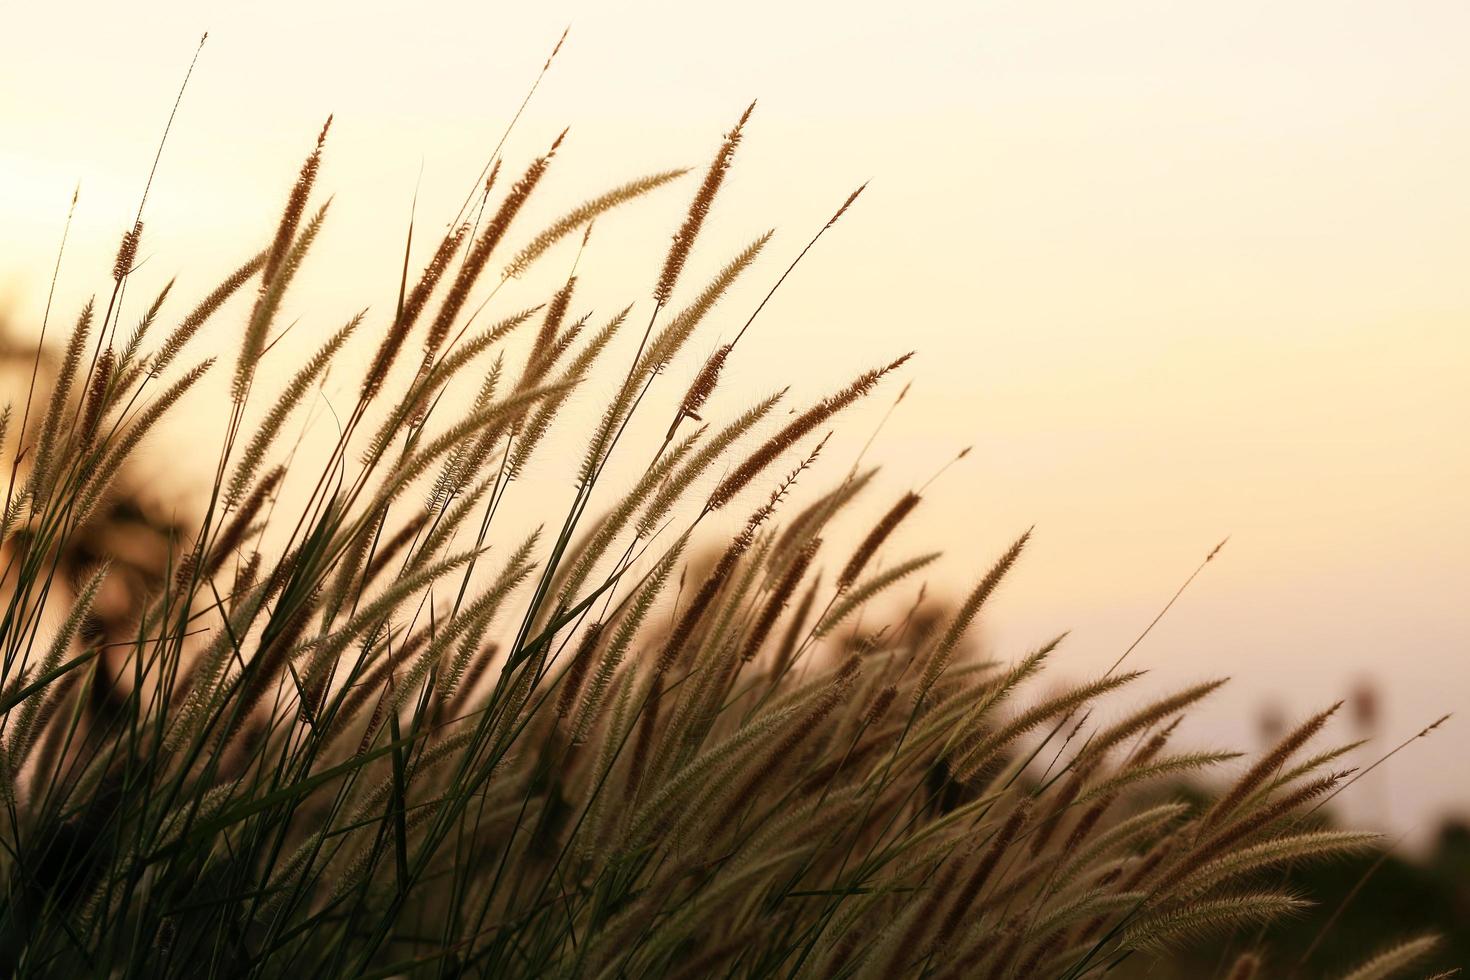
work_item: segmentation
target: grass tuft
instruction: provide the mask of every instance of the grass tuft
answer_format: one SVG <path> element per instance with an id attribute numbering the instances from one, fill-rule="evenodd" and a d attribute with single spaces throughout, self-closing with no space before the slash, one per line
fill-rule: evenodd
<path id="1" fill-rule="evenodd" d="M 141 219 L 126 232 L 112 268 L 113 300 L 98 325 L 89 301 L 55 363 L 44 413 L 0 417 L 0 446 L 14 444 L 0 552 L 0 974 L 24 977 L 1085 976 L 1139 954 L 1298 913 L 1305 899 L 1256 881 L 1265 872 L 1370 846 L 1371 836 L 1305 825 L 1302 818 L 1349 774 L 1317 772 L 1342 750 L 1299 756 L 1328 727 L 1331 709 L 1301 724 L 1201 811 L 1169 794 L 1175 777 L 1209 772 L 1231 752 L 1163 752 L 1181 715 L 1223 683 L 1204 681 L 1097 723 L 1093 711 L 1130 695 L 1138 671 L 1039 690 L 1061 638 L 1007 664 L 977 658 L 970 634 L 1031 537 L 1022 533 L 947 616 L 925 599 L 892 602 L 938 555 L 884 563 L 930 480 L 868 520 L 866 535 L 845 543 L 834 521 L 873 477 L 859 463 L 820 493 L 806 486 L 827 466 L 827 426 L 907 366 L 904 354 L 767 428 L 783 393 L 731 406 L 734 340 L 692 365 L 684 352 L 737 280 L 755 273 L 768 233 L 714 269 L 681 310 L 662 320 L 735 157 L 750 109 L 720 143 L 658 273 L 645 330 L 627 367 L 607 370 L 633 307 L 577 317 L 577 278 L 568 274 L 540 303 L 469 335 L 477 312 L 564 239 L 687 172 L 657 172 L 583 201 L 505 258 L 496 258 L 563 144 L 562 136 L 490 205 L 500 150 L 481 176 L 487 223 L 454 216 L 410 287 L 410 231 L 394 311 L 355 363 L 366 312 L 319 336 L 315 353 L 289 373 L 272 356 L 274 320 L 329 215 L 311 203 L 322 169 L 329 118 L 291 188 L 273 234 L 149 349 L 149 328 L 183 286 L 163 289 L 120 349 L 110 342 L 124 280 L 135 276 Z M 180 410 L 226 418 L 201 518 L 114 620 L 96 614 L 125 555 L 100 555 L 69 577 L 144 440 Z M 258 277 L 227 396 L 196 387 L 211 360 L 180 372 L 174 366 L 233 295 Z M 281 445 L 286 424 L 347 363 L 363 364 L 330 452 L 312 461 Z M 507 526 L 500 507 L 533 470 L 562 479 L 571 500 L 538 499 L 536 530 Z M 624 486 L 606 474 L 632 425 L 663 434 L 663 442 Z M 1384 952 L 1350 976 L 1386 977 L 1431 951 L 1423 938 Z M 860 187 L 812 237 L 745 322 L 858 198 Z M 582 456 L 537 451 L 558 428 L 581 438 Z M 540 319 L 524 363 L 504 349 L 513 330 Z M 722 536 L 711 514 L 735 505 L 750 517 Z M 407 378 L 390 370 L 408 343 L 424 351 Z M 460 376 L 478 377 L 478 395 L 460 400 L 448 388 Z M 1231 976 L 1251 977 L 1262 961 L 1254 951 L 1235 962 Z M 586 419 L 570 395 L 607 391 Z M 674 370 L 693 378 L 680 395 L 657 384 Z M 780 481 L 767 475 L 790 452 L 802 458 Z"/>

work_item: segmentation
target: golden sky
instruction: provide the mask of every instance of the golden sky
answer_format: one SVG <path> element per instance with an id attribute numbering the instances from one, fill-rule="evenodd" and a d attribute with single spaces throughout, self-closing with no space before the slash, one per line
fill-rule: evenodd
<path id="1" fill-rule="evenodd" d="M 1079 674 L 1109 665 L 1219 537 L 1233 535 L 1221 557 L 1134 656 L 1156 687 L 1223 672 L 1236 680 L 1193 724 L 1197 732 L 1251 748 L 1263 703 L 1301 714 L 1370 677 L 1386 694 L 1385 739 L 1470 703 L 1470 440 L 1470 58 L 1470 6 L 1460 2 L 1012 3 L 280 3 L 260 3 L 8 4 L 0 45 L 0 300 L 27 330 L 37 323 L 66 206 L 78 180 L 82 194 L 57 295 L 63 320 L 100 284 L 133 210 L 176 88 L 200 31 L 211 32 L 149 197 L 140 281 L 198 295 L 269 233 L 278 201 L 328 111 L 337 115 L 321 185 L 337 195 L 330 224 L 296 299 L 304 345 L 362 306 L 391 307 L 409 203 L 417 186 L 421 221 L 450 218 L 564 25 L 572 35 L 505 149 L 513 167 L 571 126 L 537 216 L 647 170 L 702 163 L 750 97 L 761 99 L 734 172 L 693 260 L 706 270 L 767 226 L 778 229 L 769 258 L 692 358 L 712 347 L 853 185 L 872 177 L 870 191 L 802 267 L 744 342 L 714 412 L 788 382 L 803 401 L 895 353 L 914 348 L 913 391 L 872 449 L 886 468 L 869 506 L 879 509 L 968 443 L 976 450 L 931 491 L 907 536 L 913 550 L 946 548 L 941 580 L 968 583 L 1019 530 L 1037 524 L 1035 544 L 991 614 L 988 639 L 1005 655 L 1071 628 L 1069 663 Z M 1346 795 L 1360 814 L 1420 833 L 1440 808 L 1470 805 L 1457 724 Z M 670 189 L 600 228 L 586 257 L 585 293 L 610 310 L 646 297 L 663 244 L 689 194 Z M 853 416 L 824 477 L 837 478 L 892 398 L 892 389 Z"/>

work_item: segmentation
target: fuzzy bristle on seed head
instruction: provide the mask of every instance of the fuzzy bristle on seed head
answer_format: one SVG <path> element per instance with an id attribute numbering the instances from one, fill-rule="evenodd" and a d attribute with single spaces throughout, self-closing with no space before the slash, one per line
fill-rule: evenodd
<path id="1" fill-rule="evenodd" d="M 141 221 L 136 221 L 132 227 L 123 236 L 114 263 L 112 275 L 115 282 L 119 282 L 131 272 L 135 263 L 143 226 Z"/>
<path id="2" fill-rule="evenodd" d="M 89 446 L 96 435 L 106 404 L 108 388 L 111 382 L 115 364 L 115 353 L 113 348 L 109 346 L 103 352 L 95 365 L 92 379 L 86 399 L 82 426 L 79 439 L 82 446 Z"/>
<path id="3" fill-rule="evenodd" d="M 433 290 L 440 280 L 469 232 L 468 224 L 460 224 L 442 239 L 413 289 L 408 295 L 386 334 L 362 383 L 363 398 L 371 398 L 379 391 L 408 334 L 421 315 Z"/>
<path id="4" fill-rule="evenodd" d="M 875 695 L 865 712 L 863 720 L 864 727 L 870 727 L 880 722 L 887 713 L 896 698 L 899 689 L 891 684 L 886 686 Z"/>
<path id="5" fill-rule="evenodd" d="M 213 547 L 210 561 L 206 568 L 206 575 L 212 575 L 222 564 L 239 547 L 252 523 L 258 515 L 266 502 L 285 477 L 285 467 L 275 466 L 263 476 L 228 524 L 224 527 Z"/>
<path id="6" fill-rule="evenodd" d="M 706 361 L 689 386 L 669 430 L 667 438 L 672 438 L 680 422 L 686 418 L 703 421 L 699 413 L 717 385 L 721 370 L 732 349 L 732 345 L 726 344 L 718 348 Z"/>
<path id="7" fill-rule="evenodd" d="M 830 229 L 846 212 L 866 188 L 868 182 L 865 182 L 849 194 L 849 195 L 829 220 L 825 226 Z"/>
<path id="8" fill-rule="evenodd" d="M 540 233 L 521 249 L 506 267 L 503 274 L 505 278 L 518 278 L 555 244 L 574 232 L 577 227 L 585 225 L 582 241 L 584 248 L 590 239 L 594 222 L 597 217 L 645 194 L 683 175 L 687 170 L 679 169 L 660 172 L 625 183 L 572 209 Z"/>
<path id="9" fill-rule="evenodd" d="M 1391 977 L 1399 977 L 1411 966 L 1422 960 L 1442 945 L 1443 941 L 1439 935 L 1431 933 L 1398 942 L 1357 966 L 1352 972 L 1344 976 L 1341 980 L 1387 980 Z M 1435 977 L 1454 976 L 1458 974 L 1458 970 L 1435 974 Z"/>
<path id="10" fill-rule="evenodd" d="M 467 301 L 471 290 L 486 266 L 491 254 L 509 230 L 514 219 L 523 207 L 548 169 L 553 155 L 561 140 L 560 136 L 546 154 L 535 159 L 511 188 L 484 230 L 473 244 L 430 327 L 424 346 L 426 364 L 430 362 L 447 337 L 450 328 Z"/>
<path id="11" fill-rule="evenodd" d="M 743 129 L 756 104 L 752 102 L 731 131 L 727 133 L 693 200 L 683 223 L 676 232 L 653 292 L 654 301 L 660 306 L 665 305 L 671 297 L 681 272 L 714 200 L 732 164 L 734 155 L 743 135 Z"/>
<path id="12" fill-rule="evenodd" d="M 237 291 L 264 266 L 267 256 L 265 252 L 260 252 L 248 260 L 223 281 L 192 310 L 162 344 L 149 365 L 149 372 L 155 376 L 162 372 L 210 317 Z"/>
<path id="13" fill-rule="evenodd" d="M 624 789 L 625 800 L 631 802 L 636 798 L 648 760 L 659 719 L 659 711 L 662 698 L 664 674 L 656 671 L 651 679 L 643 708 L 638 731 Z"/>
<path id="14" fill-rule="evenodd" d="M 1032 533 L 1028 528 L 998 559 L 958 609 L 928 660 L 915 697 L 916 702 L 922 701 L 946 668 L 953 653 L 970 624 L 1021 554 Z"/>
<path id="15" fill-rule="evenodd" d="M 812 537 L 792 561 L 770 594 L 745 643 L 741 657 L 744 662 L 753 661 L 763 648 L 772 629 L 806 574 L 815 555 L 821 546 L 821 538 Z"/>
<path id="16" fill-rule="evenodd" d="M 1263 784 L 1271 775 L 1278 771 L 1290 756 L 1322 729 L 1344 702 L 1340 701 L 1325 710 L 1309 718 L 1285 736 L 1238 780 L 1227 793 L 1220 797 L 1203 818 L 1203 825 L 1207 828 L 1216 825 L 1233 811 L 1253 791 Z"/>
<path id="17" fill-rule="evenodd" d="M 526 379 L 531 384 L 551 366 L 551 355 L 557 333 L 566 316 L 577 282 L 576 276 L 571 276 L 561 288 L 556 291 L 547 306 L 542 325 L 532 344 Z"/>
<path id="18" fill-rule="evenodd" d="M 1012 810 L 1005 821 L 997 828 L 983 854 L 954 896 L 939 929 L 937 943 L 941 948 L 951 942 L 958 932 L 962 918 L 978 897 L 1030 815 L 1032 804 L 1031 797 L 1022 799 Z"/>
<path id="19" fill-rule="evenodd" d="M 89 298 L 71 333 L 52 384 L 51 397 L 41 423 L 41 431 L 36 443 L 30 489 L 35 500 L 44 497 L 54 468 L 58 461 L 56 455 L 60 448 L 60 432 L 63 415 L 67 408 L 71 392 L 80 370 L 82 358 L 93 323 L 94 301 Z"/>
<path id="20" fill-rule="evenodd" d="M 819 446 L 797 470 L 793 472 L 771 496 L 769 500 L 752 514 L 744 527 L 733 539 L 708 575 L 666 641 L 655 665 L 656 673 L 661 675 L 670 669 L 676 662 L 717 595 L 754 542 L 757 530 L 770 515 L 797 477 L 817 454 Z"/>
<path id="21" fill-rule="evenodd" d="M 1352 771 L 1348 770 L 1328 774 L 1310 781 L 1255 809 L 1210 833 L 1208 826 L 1202 826 L 1192 847 L 1176 862 L 1166 869 L 1154 887 L 1158 894 L 1167 895 L 1194 871 L 1229 851 L 1235 844 L 1289 816 L 1301 806 L 1326 794 L 1351 775 Z"/>
<path id="22" fill-rule="evenodd" d="M 777 458 L 797 441 L 850 405 L 871 392 L 884 377 L 905 363 L 912 355 L 906 354 L 885 366 L 865 372 L 844 388 L 820 401 L 790 421 L 721 482 L 712 492 L 707 505 L 710 510 L 717 510 L 727 503 Z"/>
<path id="23" fill-rule="evenodd" d="M 870 531 L 856 549 L 839 576 L 837 584 L 839 589 L 845 589 L 853 584 L 881 545 L 918 504 L 921 498 L 917 494 L 910 492 L 900 498 Z"/>
<path id="24" fill-rule="evenodd" d="M 603 623 L 597 622 L 588 627 L 572 658 L 558 698 L 556 714 L 559 719 L 564 719 L 569 715 L 585 681 L 603 631 Z"/>
<path id="25" fill-rule="evenodd" d="M 285 260 L 304 212 L 311 191 L 320 169 L 322 151 L 333 117 L 328 115 L 313 149 L 303 164 L 289 195 L 262 270 L 262 289 L 266 288 L 273 280 Z"/>
<path id="26" fill-rule="evenodd" d="M 699 412 L 714 390 L 721 370 L 732 349 L 731 345 L 727 344 L 718 348 L 707 360 L 691 384 L 681 404 L 680 411 L 687 417 L 699 419 Z"/>
<path id="27" fill-rule="evenodd" d="M 717 595 L 753 542 L 754 536 L 748 526 L 733 538 L 681 616 L 665 643 L 655 663 L 655 675 L 661 675 L 673 667 Z"/>

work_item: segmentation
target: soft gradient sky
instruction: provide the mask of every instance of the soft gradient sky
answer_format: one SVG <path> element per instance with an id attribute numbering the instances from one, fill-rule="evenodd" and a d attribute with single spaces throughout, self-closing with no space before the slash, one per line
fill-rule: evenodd
<path id="1" fill-rule="evenodd" d="M 103 276 L 132 212 L 179 78 L 201 30 L 211 32 L 149 200 L 142 281 L 154 286 L 173 274 L 192 297 L 268 233 L 278 200 L 327 111 L 337 113 L 323 185 L 338 194 L 331 223 L 296 302 L 304 345 L 365 303 L 390 307 L 409 200 L 419 185 L 419 215 L 451 216 L 563 25 L 573 34 L 506 149 L 515 166 L 571 124 L 539 215 L 641 171 L 702 162 L 751 96 L 762 102 L 696 260 L 704 270 L 764 227 L 778 226 L 765 280 L 858 181 L 874 178 L 870 191 L 783 291 L 743 347 L 716 409 L 727 410 L 791 377 L 804 400 L 891 354 L 916 347 L 913 390 L 872 451 L 887 464 L 875 508 L 972 442 L 977 449 L 929 494 L 907 541 L 949 551 L 940 580 L 968 581 L 1021 529 L 1037 524 L 1036 543 L 992 612 L 987 640 L 1008 655 L 1070 627 L 1066 668 L 1082 674 L 1109 665 L 1219 537 L 1233 535 L 1221 556 L 1133 657 L 1155 688 L 1226 672 L 1236 681 L 1191 723 L 1193 732 L 1251 749 L 1263 704 L 1300 716 L 1368 678 L 1385 691 L 1385 742 L 1470 703 L 1470 440 L 1470 56 L 1470 6 L 1461 2 L 1009 3 L 280 3 L 7 4 L 0 18 L 0 302 L 33 331 L 70 193 L 79 180 L 82 196 L 57 297 L 67 318 Z M 1422 835 L 1437 812 L 1470 804 L 1459 720 L 1344 796 L 1359 815 Z M 689 189 L 677 189 L 609 222 L 593 240 L 583 289 L 612 306 L 643 297 Z M 887 393 L 849 423 L 859 444 L 882 412 Z M 727 335 L 749 306 L 745 292 L 713 329 Z"/>

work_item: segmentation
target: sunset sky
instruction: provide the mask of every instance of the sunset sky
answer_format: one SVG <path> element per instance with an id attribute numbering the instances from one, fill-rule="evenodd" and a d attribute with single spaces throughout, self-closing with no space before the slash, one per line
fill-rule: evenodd
<path id="1" fill-rule="evenodd" d="M 778 229 L 766 259 L 667 382 L 671 399 L 701 356 L 734 331 L 772 279 L 854 185 L 872 186 L 780 292 L 740 348 L 711 413 L 728 413 L 788 381 L 799 404 L 910 348 L 912 392 L 878 436 L 869 458 L 885 465 L 869 511 L 924 480 L 964 445 L 975 450 L 929 491 L 895 558 L 937 546 L 947 551 L 930 589 L 957 594 L 1022 530 L 1036 524 L 1035 544 L 989 613 L 984 641 L 1006 657 L 1070 628 L 1059 670 L 1085 676 L 1111 664 L 1222 536 L 1231 542 L 1132 658 L 1152 689 L 1228 673 L 1235 681 L 1189 722 L 1193 735 L 1254 749 L 1264 707 L 1300 716 L 1369 680 L 1384 692 L 1383 748 L 1470 701 L 1470 90 L 1470 6 L 1462 2 L 1012 3 L 789 3 L 270 3 L 10 4 L 0 19 L 0 314 L 34 335 L 71 193 L 82 188 L 53 316 L 64 321 L 104 282 L 199 33 L 210 32 L 150 193 L 136 303 L 174 275 L 187 303 L 268 236 L 279 201 L 328 112 L 336 115 L 321 186 L 336 195 L 331 221 L 293 303 L 303 350 L 362 306 L 391 310 L 411 199 L 429 229 L 451 218 L 565 25 L 572 33 L 504 149 L 512 172 L 572 128 L 524 232 L 613 183 L 667 166 L 701 166 L 750 98 L 760 99 L 732 175 L 690 266 L 703 275 L 766 227 Z M 1343 795 L 1355 815 L 1421 837 L 1445 809 L 1470 806 L 1465 716 Z M 684 182 L 606 220 L 588 246 L 582 294 L 601 309 L 646 302 L 662 249 L 693 188 Z M 838 480 L 897 392 L 896 384 L 848 417 L 819 481 Z M 224 356 L 235 349 L 226 323 L 210 334 Z"/>

